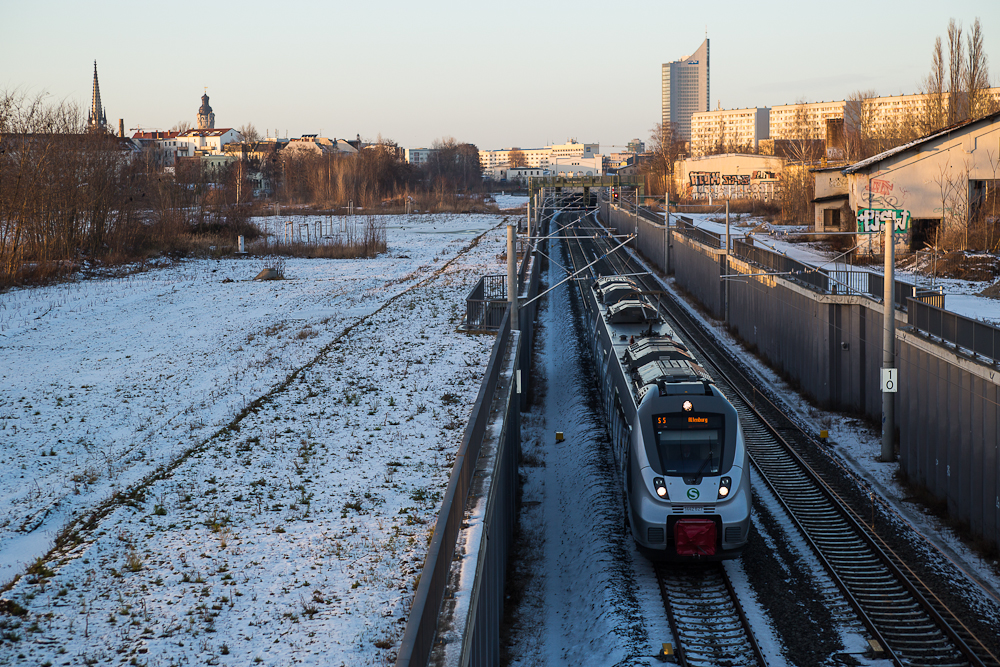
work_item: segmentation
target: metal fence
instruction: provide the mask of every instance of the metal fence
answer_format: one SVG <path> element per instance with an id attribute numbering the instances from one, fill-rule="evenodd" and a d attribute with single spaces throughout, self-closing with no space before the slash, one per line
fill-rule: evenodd
<path id="1" fill-rule="evenodd" d="M 672 226 L 673 231 L 699 242 L 711 248 L 722 248 L 724 243 L 720 234 L 696 227 L 691 223 L 690 219 L 680 216 L 676 218 L 676 224 Z"/>
<path id="2" fill-rule="evenodd" d="M 520 371 L 522 387 L 529 383 L 531 344 L 533 340 L 536 302 L 519 312 L 520 334 L 511 336 L 505 276 L 483 276 L 470 296 L 471 302 L 488 304 L 485 311 L 490 317 L 499 312 L 497 336 L 490 360 L 460 446 L 428 551 L 396 662 L 396 667 L 425 667 L 431 658 L 458 537 L 470 496 L 479 478 L 477 467 L 485 442 L 495 446 L 486 510 L 481 528 L 482 536 L 476 577 L 471 589 L 468 615 L 465 626 L 454 629 L 462 633 L 461 664 L 498 664 L 500 624 L 503 612 L 508 554 L 516 520 L 517 469 L 520 453 L 520 410 L 527 391 L 516 397 L 513 375 L 504 386 L 502 372 L 512 364 Z M 519 267 L 520 298 L 533 298 L 539 291 L 541 263 L 537 255 L 527 254 Z M 500 435 L 495 442 L 486 436 L 494 400 L 500 393 L 506 397 L 506 410 Z"/>
<path id="3" fill-rule="evenodd" d="M 908 311 L 908 324 L 931 335 L 953 344 L 976 355 L 995 361 L 1000 361 L 1000 328 L 948 311 L 929 303 L 912 299 Z"/>
<path id="4" fill-rule="evenodd" d="M 489 363 L 460 446 L 429 547 L 396 662 L 397 667 L 419 667 L 427 664 L 437 631 L 439 613 L 447 584 L 458 534 L 462 527 L 467 498 L 490 414 L 490 408 L 511 333 L 508 315 L 505 311 Z"/>
<path id="5" fill-rule="evenodd" d="M 864 271 L 817 268 L 741 239 L 735 239 L 733 243 L 732 255 L 777 273 L 788 274 L 784 277 L 825 293 L 838 294 L 856 294 L 880 301 L 884 298 L 884 277 L 880 274 Z M 910 300 L 927 303 L 944 309 L 945 296 L 941 288 L 925 288 L 905 281 L 894 280 L 894 300 L 896 307 L 906 310 Z"/>
<path id="6" fill-rule="evenodd" d="M 471 329 L 500 329 L 501 321 L 508 306 L 507 299 L 507 275 L 487 275 L 480 278 L 466 299 L 466 312 L 465 325 Z"/>

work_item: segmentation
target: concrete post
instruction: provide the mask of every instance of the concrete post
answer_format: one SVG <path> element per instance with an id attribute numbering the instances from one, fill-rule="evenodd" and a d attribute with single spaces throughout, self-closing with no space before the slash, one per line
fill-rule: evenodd
<path id="1" fill-rule="evenodd" d="M 885 258 L 884 279 L 884 306 L 883 369 L 894 368 L 895 318 L 894 293 L 894 237 L 892 220 L 884 222 L 884 254 Z M 895 457 L 894 450 L 894 393 L 888 392 L 883 388 L 882 399 L 883 408 L 881 458 L 881 462 L 893 462 Z"/>
<path id="2" fill-rule="evenodd" d="M 670 243 L 671 239 L 670 232 L 669 194 L 668 191 L 665 195 L 665 256 L 664 275 L 667 276 L 670 274 Z"/>
<path id="3" fill-rule="evenodd" d="M 507 261 L 508 283 L 507 287 L 508 299 L 510 306 L 510 323 L 512 331 L 519 330 L 518 313 L 517 259 L 516 256 L 516 227 L 513 223 L 508 223 L 507 228 Z"/>
<path id="4" fill-rule="evenodd" d="M 724 309 L 725 321 L 730 322 L 729 307 L 730 282 L 727 278 L 730 273 L 730 220 L 729 201 L 727 198 L 726 203 L 726 225 L 724 267 L 725 280 L 724 289 Z"/>

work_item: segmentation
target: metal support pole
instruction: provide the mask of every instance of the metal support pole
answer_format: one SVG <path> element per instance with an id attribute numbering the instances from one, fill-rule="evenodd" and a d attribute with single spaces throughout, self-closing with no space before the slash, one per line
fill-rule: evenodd
<path id="1" fill-rule="evenodd" d="M 669 193 L 665 192 L 665 258 L 664 275 L 667 276 L 670 274 L 670 244 L 671 240 L 670 229 L 670 224 Z"/>
<path id="2" fill-rule="evenodd" d="M 511 331 L 519 330 L 518 313 L 518 296 L 516 262 L 516 226 L 510 222 L 507 226 L 507 245 L 508 299 L 510 306 L 510 321 Z"/>
<path id="3" fill-rule="evenodd" d="M 885 258 L 884 281 L 884 310 L 883 369 L 892 369 L 894 365 L 895 319 L 894 288 L 894 235 L 893 224 L 891 220 L 884 222 L 884 254 Z M 883 408 L 881 462 L 891 462 L 895 460 L 894 443 L 894 393 L 886 391 L 882 386 L 882 402 Z"/>
<path id="4" fill-rule="evenodd" d="M 730 272 L 730 223 L 729 198 L 726 201 L 726 225 L 724 265 L 725 282 L 724 289 L 724 308 L 725 320 L 728 324 L 730 320 L 729 309 L 730 282 L 728 279 Z"/>
<path id="5" fill-rule="evenodd" d="M 532 204 L 531 197 L 529 196 L 526 213 L 527 227 L 526 229 L 529 247 L 531 243 L 533 227 L 532 222 Z"/>

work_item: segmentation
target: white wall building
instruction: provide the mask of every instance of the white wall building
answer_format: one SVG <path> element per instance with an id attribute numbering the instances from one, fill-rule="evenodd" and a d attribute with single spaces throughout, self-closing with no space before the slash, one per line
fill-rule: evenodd
<path id="1" fill-rule="evenodd" d="M 429 148 L 409 148 L 405 150 L 404 158 L 406 162 L 413 165 L 420 166 L 427 163 L 431 155 L 436 152 L 437 149 Z"/>
<path id="2" fill-rule="evenodd" d="M 489 176 L 494 173 L 497 168 L 505 168 L 510 166 L 512 162 L 510 156 L 511 152 L 516 151 L 523 155 L 525 166 L 535 169 L 545 169 L 551 167 L 559 157 L 565 164 L 567 159 L 576 158 L 592 158 L 599 154 L 599 144 L 589 144 L 581 143 L 571 140 L 565 144 L 553 145 L 542 148 L 533 148 L 523 149 L 515 147 L 492 151 L 486 150 L 480 150 L 480 160 L 484 175 Z"/>
<path id="3" fill-rule="evenodd" d="M 213 154 L 218 155 L 224 153 L 223 147 L 227 144 L 241 141 L 241 134 L 233 128 L 217 128 L 215 129 L 193 129 L 178 134 L 172 141 L 176 141 L 176 157 L 193 157 L 197 154 Z"/>

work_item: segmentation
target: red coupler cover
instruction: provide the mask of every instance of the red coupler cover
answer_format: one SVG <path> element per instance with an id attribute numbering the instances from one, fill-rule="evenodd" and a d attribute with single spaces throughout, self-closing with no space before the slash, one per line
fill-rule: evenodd
<path id="1" fill-rule="evenodd" d="M 716 526 L 714 521 L 703 519 L 681 519 L 676 522 L 674 530 L 676 549 L 677 554 L 681 556 L 713 556 L 716 551 Z"/>

